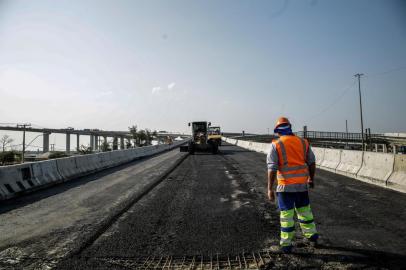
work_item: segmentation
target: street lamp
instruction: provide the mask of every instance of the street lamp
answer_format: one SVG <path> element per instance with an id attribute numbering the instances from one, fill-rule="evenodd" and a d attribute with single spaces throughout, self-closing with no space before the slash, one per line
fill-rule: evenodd
<path id="1" fill-rule="evenodd" d="M 362 151 L 364 151 L 364 135 L 363 120 L 362 103 L 361 94 L 360 79 L 364 74 L 357 73 L 357 74 L 353 75 L 358 78 L 358 85 L 359 95 L 360 111 L 361 129 L 361 131 Z"/>
<path id="2" fill-rule="evenodd" d="M 23 128 L 23 142 L 22 147 L 23 145 L 22 156 L 21 163 L 24 163 L 25 146 L 25 136 L 26 128 L 31 126 L 31 124 L 26 123 L 24 124 L 17 124 L 17 128 Z"/>

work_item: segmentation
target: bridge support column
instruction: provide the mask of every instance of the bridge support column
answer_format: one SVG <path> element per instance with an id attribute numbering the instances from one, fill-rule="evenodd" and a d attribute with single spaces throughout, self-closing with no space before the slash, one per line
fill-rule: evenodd
<path id="1" fill-rule="evenodd" d="M 113 137 L 113 150 L 117 150 L 118 148 L 118 138 L 117 137 Z"/>
<path id="2" fill-rule="evenodd" d="M 44 153 L 49 152 L 49 135 L 51 134 L 47 133 L 44 133 L 43 136 L 43 151 Z"/>
<path id="3" fill-rule="evenodd" d="M 90 135 L 90 148 L 92 152 L 94 149 L 94 135 Z"/>
<path id="4" fill-rule="evenodd" d="M 66 152 L 69 153 L 70 153 L 70 135 L 71 135 L 70 133 L 66 133 Z"/>
<path id="5" fill-rule="evenodd" d="M 397 147 L 394 143 L 392 146 L 392 150 L 393 154 L 397 154 Z"/>
<path id="6" fill-rule="evenodd" d="M 382 148 L 384 153 L 387 153 L 387 148 L 386 144 L 382 144 Z"/>
<path id="7" fill-rule="evenodd" d="M 128 147 L 126 148 L 133 148 L 131 138 L 127 138 L 127 145 Z"/>
<path id="8" fill-rule="evenodd" d="M 120 149 L 123 150 L 125 146 L 124 139 L 124 137 L 120 137 Z"/>
<path id="9" fill-rule="evenodd" d="M 375 152 L 378 152 L 378 144 L 375 144 Z"/>
<path id="10" fill-rule="evenodd" d="M 76 140 L 76 151 L 79 151 L 80 147 L 80 135 L 78 134 L 75 136 L 77 137 Z"/>
<path id="11" fill-rule="evenodd" d="M 97 135 L 95 135 L 95 141 L 94 148 L 95 150 L 99 150 L 99 136 Z"/>

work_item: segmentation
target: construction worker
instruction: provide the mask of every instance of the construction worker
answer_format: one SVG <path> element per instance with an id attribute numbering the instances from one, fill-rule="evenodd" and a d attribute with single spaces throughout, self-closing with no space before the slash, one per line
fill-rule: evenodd
<path id="1" fill-rule="evenodd" d="M 267 156 L 268 178 L 268 197 L 270 201 L 275 201 L 275 196 L 273 185 L 277 178 L 277 186 L 276 191 L 280 213 L 281 236 L 280 243 L 281 251 L 289 254 L 292 250 L 292 242 L 295 232 L 294 212 L 296 212 L 300 226 L 304 236 L 310 243 L 314 247 L 317 243 L 318 235 L 309 202 L 308 188 L 314 188 L 315 160 L 315 156 L 310 147 L 309 143 L 304 139 L 294 135 L 292 132 L 290 121 L 285 117 L 280 117 L 277 122 L 275 127 L 274 132 L 279 135 L 279 139 L 273 141 L 271 145 L 270 151 Z"/>

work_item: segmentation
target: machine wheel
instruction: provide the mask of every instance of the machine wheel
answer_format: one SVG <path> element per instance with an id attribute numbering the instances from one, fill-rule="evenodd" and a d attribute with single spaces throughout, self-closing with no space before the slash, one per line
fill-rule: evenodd
<path id="1" fill-rule="evenodd" d="M 211 144 L 211 148 L 212 154 L 217 154 L 218 152 L 218 144 L 216 142 L 212 142 Z"/>
<path id="2" fill-rule="evenodd" d="M 188 150 L 189 154 L 193 155 L 195 152 L 195 147 L 194 143 L 189 143 L 188 148 Z"/>

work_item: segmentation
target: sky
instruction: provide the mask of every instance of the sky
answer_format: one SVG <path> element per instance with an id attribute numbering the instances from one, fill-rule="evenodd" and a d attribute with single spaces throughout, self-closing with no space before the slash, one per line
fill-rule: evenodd
<path id="1" fill-rule="evenodd" d="M 277 118 L 282 115 L 290 118 L 296 131 L 306 125 L 308 130 L 345 131 L 345 119 L 351 132 L 360 132 L 358 85 L 353 74 L 362 73 L 361 84 L 365 128 L 371 128 L 371 132 L 406 132 L 406 1 L 344 0 L 337 1 L 297 0 L 241 1 L 237 0 L 203 1 L 192 0 L 152 1 L 110 1 L 96 0 L 66 1 L 38 0 L 34 1 L 0 0 L 0 123 L 31 123 L 36 126 L 54 128 L 96 128 L 106 130 L 126 130 L 132 125 L 150 129 L 188 132 L 188 121 L 206 120 L 222 127 L 223 131 L 265 133 L 272 129 Z"/>

